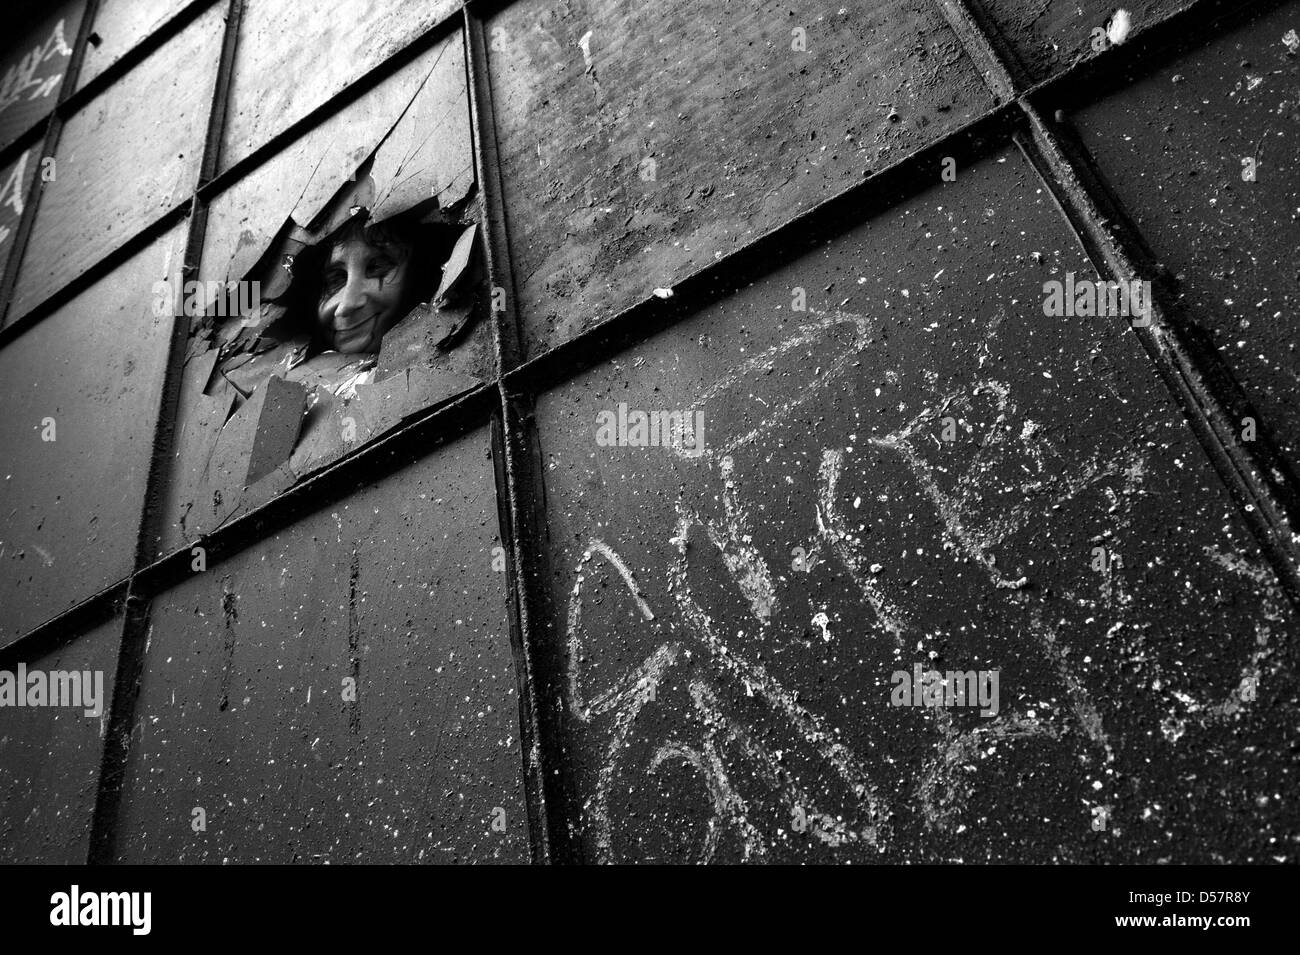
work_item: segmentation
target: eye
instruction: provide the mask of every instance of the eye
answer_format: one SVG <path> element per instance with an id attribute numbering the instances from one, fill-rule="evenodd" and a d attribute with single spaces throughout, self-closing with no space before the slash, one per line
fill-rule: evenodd
<path id="1" fill-rule="evenodd" d="M 331 268 L 326 271 L 322 278 L 322 295 L 327 296 L 332 294 L 342 287 L 346 279 L 345 273 L 342 269 L 336 268 Z"/>
<path id="2" fill-rule="evenodd" d="M 376 277 L 386 276 L 395 269 L 396 263 L 392 258 L 385 256 L 377 256 L 368 260 L 367 267 L 367 276 Z"/>

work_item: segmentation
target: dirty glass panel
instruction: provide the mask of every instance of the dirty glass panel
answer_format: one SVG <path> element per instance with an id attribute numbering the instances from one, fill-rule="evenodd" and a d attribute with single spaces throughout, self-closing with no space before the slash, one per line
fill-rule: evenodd
<path id="1" fill-rule="evenodd" d="M 982 6 L 1012 48 L 1031 79 L 1042 80 L 1067 69 L 1082 59 L 1129 41 L 1151 26 L 1192 5 L 1195 0 L 1139 0 L 1120 4 L 1109 0 L 967 0 L 969 4 Z"/>
<path id="2" fill-rule="evenodd" d="M 398 0 L 329 0 L 311 5 L 282 3 L 277 0 L 247 0 L 240 24 L 227 121 L 221 154 L 222 169 L 227 168 L 357 80 L 440 21 L 459 5 L 457 0 L 436 0 L 430 3 L 405 3 Z"/>
<path id="3" fill-rule="evenodd" d="M 29 148 L 18 155 L 11 164 L 0 172 L 0 275 L 14 251 L 16 236 L 31 186 L 40 168 L 51 169 L 50 164 L 43 163 L 39 148 Z"/>
<path id="4" fill-rule="evenodd" d="M 474 183 L 463 39 L 455 32 L 357 101 L 326 119 L 212 201 L 203 257 L 202 279 L 241 279 L 266 253 L 273 240 L 287 225 L 309 230 L 329 219 L 331 212 L 349 211 L 337 198 L 361 188 L 355 180 L 376 179 L 369 190 L 355 201 L 373 206 L 377 199 L 395 194 L 405 198 L 407 205 L 455 206 Z M 367 163 L 380 145 L 384 156 L 378 170 Z M 424 122 L 423 136 L 413 140 L 411 126 Z M 406 167 L 402 176 L 393 171 L 400 164 Z"/>
<path id="5" fill-rule="evenodd" d="M 184 305 L 192 320 L 178 432 L 177 470 L 170 490 L 162 552 L 194 539 L 424 409 L 446 402 L 482 384 L 494 366 L 476 208 L 463 42 L 458 32 L 339 115 L 331 118 L 212 201 L 195 308 Z"/>
<path id="6" fill-rule="evenodd" d="M 6 701 L 0 713 L 0 859 L 5 864 L 84 864 L 87 858 L 91 822 L 116 669 L 122 622 L 115 618 L 38 657 L 0 650 L 0 698 Z"/>
<path id="7" fill-rule="evenodd" d="M 0 419 L 0 602 L 0 642 L 5 642 L 127 576 L 131 572 L 172 319 L 153 315 L 154 284 L 183 253 L 184 234 L 179 226 L 0 351 L 0 381 L 5 382 L 5 413 Z"/>
<path id="8" fill-rule="evenodd" d="M 490 22 L 489 56 L 516 287 L 530 353 L 548 348 L 688 275 L 972 118 L 991 105 L 985 88 L 933 3 L 904 0 L 836 8 L 808 2 L 740 4 L 676 1 L 648 6 L 626 0 L 526 0 L 512 4 Z"/>
<path id="9" fill-rule="evenodd" d="M 56 151 L 55 181 L 46 182 L 16 288 L 10 318 L 16 318 L 100 259 L 161 214 L 186 199 L 195 187 L 205 136 L 220 46 L 223 7 L 217 5 L 66 122 Z M 167 103 L 166 110 L 141 109 L 141 103 Z"/>
<path id="10" fill-rule="evenodd" d="M 122 862 L 426 862 L 527 861 L 528 849 L 515 677 L 506 620 L 506 577 L 498 532 L 488 434 L 482 429 L 219 565 L 211 567 L 156 601 L 137 718 L 144 735 L 130 755 L 119 832 Z M 202 815 L 207 828 L 196 831 L 190 822 Z"/>
<path id="11" fill-rule="evenodd" d="M 1297 631 L 1287 602 L 1179 411 L 1171 404 L 1126 319 L 1045 316 L 1044 282 L 1095 278 L 1049 195 L 1017 152 L 958 171 L 956 184 L 934 188 L 548 395 L 538 408 L 558 631 L 567 652 L 568 753 L 577 779 L 581 837 L 588 859 L 677 861 L 1096 862 L 1267 861 L 1289 832 L 1287 753 L 1297 736 L 1284 702 L 1294 679 L 1282 649 Z"/>
<path id="12" fill-rule="evenodd" d="M 190 0 L 100 0 L 78 79 L 78 89 L 92 80 L 189 5 Z M 222 0 L 212 0 L 219 6 Z"/>
<path id="13" fill-rule="evenodd" d="M 1107 180 L 1159 258 L 1175 276 L 1188 316 L 1204 329 L 1262 417 L 1254 430 L 1243 421 L 1242 438 L 1251 439 L 1261 427 L 1270 428 L 1291 464 L 1300 463 L 1300 357 L 1296 350 L 1300 286 L 1297 222 L 1300 212 L 1300 23 L 1293 6 L 1279 10 L 1158 71 L 1124 91 L 1083 110 L 1073 119 Z"/>
<path id="14" fill-rule="evenodd" d="M 50 112 L 57 102 L 85 7 L 85 0 L 70 0 L 70 2 L 52 4 L 38 14 L 13 17 L 7 27 L 21 40 L 9 47 L 0 65 L 0 147 L 6 146 Z"/>

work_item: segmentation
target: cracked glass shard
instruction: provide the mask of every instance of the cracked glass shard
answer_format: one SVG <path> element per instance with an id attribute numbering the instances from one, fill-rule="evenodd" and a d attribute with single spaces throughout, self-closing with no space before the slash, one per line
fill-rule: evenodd
<path id="1" fill-rule="evenodd" d="M 306 401 L 306 391 L 300 383 L 287 381 L 277 376 L 270 376 L 260 390 L 258 398 L 262 407 L 257 411 L 257 426 L 245 481 L 245 487 L 251 486 L 288 460 L 300 432 Z"/>
<path id="2" fill-rule="evenodd" d="M 205 499 L 202 492 L 208 485 L 208 477 L 219 434 L 231 413 L 234 397 L 233 391 L 228 391 L 219 398 L 200 394 L 184 425 L 181 435 L 177 483 L 182 503 L 174 515 L 186 539 L 192 540 L 205 529 L 198 513 L 193 513 L 195 502 Z"/>
<path id="3" fill-rule="evenodd" d="M 310 3 L 287 3 L 282 0 L 245 0 L 239 21 L 236 58 L 231 75 L 229 115 L 222 134 L 221 167 L 223 172 L 272 139 L 278 132 L 306 116 L 370 73 L 373 69 L 448 18 L 459 5 L 458 0 L 430 0 L 416 4 L 399 0 L 326 0 Z M 426 55 L 420 57 L 426 73 L 431 59 Z"/>
<path id="4" fill-rule="evenodd" d="M 435 305 L 445 302 L 464 277 L 473 252 L 477 230 L 476 225 L 471 224 L 460 235 L 444 268 L 442 279 L 434 298 Z"/>
<path id="5" fill-rule="evenodd" d="M 372 210 L 373 217 L 379 222 L 405 209 L 423 207 L 449 207 L 466 197 L 474 181 L 474 174 L 468 110 L 452 111 L 445 107 L 449 92 L 461 99 L 467 96 L 466 75 L 461 47 L 444 46 L 427 78 L 399 120 L 376 151 L 369 174 L 376 193 Z"/>
<path id="6" fill-rule="evenodd" d="M 441 356 L 437 353 L 449 351 L 467 327 L 474 310 L 474 299 L 457 307 L 435 308 L 423 304 L 415 309 L 385 335 L 377 361 L 376 377 L 381 380 L 422 359 L 426 364 L 439 362 Z"/>

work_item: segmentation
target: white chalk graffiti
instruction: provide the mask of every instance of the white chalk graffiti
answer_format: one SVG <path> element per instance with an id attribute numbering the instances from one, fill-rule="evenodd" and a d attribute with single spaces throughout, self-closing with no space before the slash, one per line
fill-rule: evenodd
<path id="1" fill-rule="evenodd" d="M 64 36 L 64 20 L 59 20 L 46 40 L 29 51 L 15 64 L 11 65 L 0 79 L 0 113 L 18 101 L 26 94 L 29 101 L 49 96 L 59 85 L 63 76 L 62 72 L 43 78 L 36 75 L 40 65 L 56 57 L 68 57 L 72 52 Z"/>
<path id="2" fill-rule="evenodd" d="M 746 624 L 764 634 L 777 625 L 781 581 L 757 547 L 736 456 L 785 423 L 845 373 L 873 338 L 873 323 L 859 315 L 818 314 L 788 339 L 747 360 L 694 400 L 697 409 L 774 366 L 778 360 L 838 334 L 838 352 L 798 394 L 771 408 L 761 424 L 707 452 L 695 462 L 721 481 L 721 519 L 706 517 L 679 497 L 670 560 L 662 588 L 643 589 L 621 555 L 603 539 L 591 539 L 582 554 L 568 605 L 569 711 L 603 743 L 604 754 L 586 807 L 598 861 L 617 861 L 611 798 L 671 767 L 685 767 L 697 777 L 707 810 L 694 843 L 697 861 L 711 862 L 726 838 L 733 838 L 743 859 L 765 859 L 781 834 L 754 820 L 760 805 L 769 819 L 774 805 L 806 826 L 801 830 L 828 848 L 881 853 L 891 848 L 891 799 L 900 769 L 869 740 L 848 746 L 846 730 L 781 681 L 742 629 L 732 639 L 702 604 L 688 582 L 691 560 L 712 548 L 750 612 Z M 1058 624 L 1045 619 L 1025 591 L 1030 582 L 1001 551 L 1060 508 L 1088 493 L 1100 497 L 1108 523 L 1099 537 L 1119 548 L 1147 473 L 1142 455 L 1129 448 L 1106 457 L 1096 453 L 1067 471 L 1061 450 L 1041 426 L 1025 418 L 1018 431 L 1012 424 L 1019 414 L 1007 383 L 983 376 L 958 389 L 931 392 L 935 400 L 890 433 L 867 437 L 851 455 L 846 442 L 823 448 L 817 466 L 812 536 L 805 543 L 809 567 L 823 561 L 843 572 L 876 619 L 880 635 L 903 651 L 929 638 L 923 616 L 876 576 L 878 546 L 857 533 L 843 512 L 845 478 L 857 456 L 867 473 L 880 456 L 900 463 L 937 518 L 940 543 L 978 566 L 998 599 L 1013 609 L 1069 703 L 1042 713 L 1009 707 L 992 719 L 963 730 L 945 709 L 921 713 L 934 733 L 933 754 L 912 776 L 911 793 L 928 829 L 954 833 L 978 778 L 975 755 L 992 747 L 1071 738 L 1083 762 L 1114 763 L 1114 746 Z M 584 682 L 583 593 L 596 559 L 612 566 L 656 647 L 642 660 L 589 699 Z M 691 717 L 675 721 L 644 763 L 632 761 L 633 727 L 674 669 L 683 669 Z M 928 444 L 948 414 L 967 422 L 974 449 L 956 475 L 932 462 Z M 764 723 L 783 728 L 777 735 L 826 785 L 810 787 L 752 721 L 729 712 L 724 691 L 742 691 Z M 1096 575 L 1097 598 L 1087 604 L 1122 620 L 1132 600 L 1118 586 L 1121 574 Z M 1271 631 L 1285 613 L 1279 599 L 1269 605 L 1257 639 L 1260 648 L 1243 671 L 1242 686 L 1256 687 Z M 1169 688 L 1203 722 L 1250 704 L 1244 691 L 1214 706 L 1191 703 Z M 1264 584 L 1267 572 L 1215 552 L 1212 565 Z M 831 616 L 822 611 L 813 619 L 828 642 Z M 675 613 L 651 604 L 662 592 Z M 1080 799 L 1092 801 L 1080 770 Z M 997 334 L 1000 316 L 989 323 L 988 339 Z"/>

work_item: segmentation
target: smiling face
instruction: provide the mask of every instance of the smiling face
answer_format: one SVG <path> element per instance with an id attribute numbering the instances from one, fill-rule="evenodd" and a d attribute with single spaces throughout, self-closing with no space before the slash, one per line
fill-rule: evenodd
<path id="1" fill-rule="evenodd" d="M 371 244 L 358 236 L 350 236 L 334 246 L 323 268 L 321 291 L 316 313 L 318 332 L 327 347 L 346 353 L 377 352 L 382 336 L 400 317 L 410 269 L 411 250 L 395 246 Z"/>

